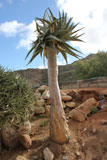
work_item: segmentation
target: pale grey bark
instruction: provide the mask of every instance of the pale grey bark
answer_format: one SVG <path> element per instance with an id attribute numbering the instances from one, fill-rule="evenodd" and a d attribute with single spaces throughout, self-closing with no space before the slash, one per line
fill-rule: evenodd
<path id="1" fill-rule="evenodd" d="M 60 92 L 58 82 L 58 71 L 57 58 L 57 54 L 56 50 L 52 49 L 47 48 L 49 49 L 47 49 L 48 61 L 48 76 L 49 84 L 51 99 L 51 105 L 50 122 L 50 136 L 52 140 L 58 143 L 63 143 L 68 141 L 69 139 L 69 134 L 70 136 L 68 127 L 65 117 L 65 115 L 62 104 Z"/>

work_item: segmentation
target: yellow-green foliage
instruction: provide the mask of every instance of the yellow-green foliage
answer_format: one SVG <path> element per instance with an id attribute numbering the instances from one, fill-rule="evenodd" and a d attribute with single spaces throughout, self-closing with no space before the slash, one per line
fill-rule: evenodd
<path id="1" fill-rule="evenodd" d="M 83 61 L 85 60 L 79 61 L 73 65 L 75 70 L 75 79 L 86 79 L 90 78 L 97 77 L 107 76 L 107 52 L 100 51 L 90 59 Z"/>
<path id="2" fill-rule="evenodd" d="M 32 90 L 30 86 L 26 80 L 21 78 L 17 73 L 12 72 L 8 70 L 3 69 L 5 68 L 0 67 L 0 127 L 5 124 L 15 125 L 15 126 L 19 125 L 30 117 L 31 113 L 33 109 L 33 94 Z"/>

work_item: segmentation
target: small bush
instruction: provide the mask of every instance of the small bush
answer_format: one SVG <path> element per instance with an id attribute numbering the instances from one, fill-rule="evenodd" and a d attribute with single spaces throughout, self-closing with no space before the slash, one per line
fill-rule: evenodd
<path id="1" fill-rule="evenodd" d="M 97 107 L 93 107 L 91 110 L 91 112 L 87 115 L 90 116 L 96 113 L 101 109 Z"/>
<path id="2" fill-rule="evenodd" d="M 20 77 L 17 73 L 6 70 L 2 67 L 0 67 L 0 127 L 5 124 L 8 124 L 17 126 L 21 124 L 23 122 L 27 120 L 30 116 L 33 110 L 33 102 L 34 98 L 31 86 L 30 85 L 26 80 Z"/>

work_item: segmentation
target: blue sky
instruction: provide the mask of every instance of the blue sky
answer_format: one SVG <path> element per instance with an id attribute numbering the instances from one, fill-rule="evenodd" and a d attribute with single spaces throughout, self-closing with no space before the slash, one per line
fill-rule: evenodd
<path id="1" fill-rule="evenodd" d="M 79 49 L 84 53 L 84 57 L 90 53 L 94 53 L 98 51 L 99 50 L 107 50 L 107 44 L 106 46 L 107 38 L 107 4 L 106 0 L 86 0 L 32 0 L 0 0 L 0 65 L 7 67 L 10 69 L 15 70 L 30 68 L 42 68 L 43 66 L 43 60 L 38 56 L 30 65 L 26 66 L 28 60 L 25 61 L 25 57 L 31 46 L 31 42 L 36 38 L 36 34 L 34 33 L 35 27 L 34 17 L 42 17 L 44 12 L 46 8 L 50 7 L 50 8 L 57 17 L 58 11 L 58 10 L 62 11 L 63 10 L 68 13 L 68 17 L 74 17 L 74 21 L 76 22 L 80 22 L 80 27 L 85 27 L 84 31 L 82 31 L 86 33 L 85 34 L 82 38 L 86 42 L 85 44 L 71 43 L 76 47 L 80 46 L 79 47 Z M 58 58 L 58 64 L 65 64 L 63 59 L 60 55 Z M 71 63 L 75 60 L 77 60 L 72 57 L 68 57 L 68 62 Z"/>

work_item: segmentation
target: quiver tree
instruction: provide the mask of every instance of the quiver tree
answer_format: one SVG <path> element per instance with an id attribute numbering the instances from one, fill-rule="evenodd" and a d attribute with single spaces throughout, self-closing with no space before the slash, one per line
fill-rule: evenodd
<path id="1" fill-rule="evenodd" d="M 66 120 L 61 100 L 61 97 L 58 82 L 58 74 L 57 57 L 59 53 L 61 53 L 67 63 L 67 54 L 68 54 L 77 58 L 80 56 L 76 53 L 81 53 L 81 52 L 69 45 L 67 42 L 72 41 L 83 41 L 78 38 L 82 35 L 78 35 L 78 31 L 79 31 L 83 28 L 76 30 L 75 29 L 78 24 L 74 24 L 71 17 L 68 21 L 67 19 L 67 15 L 63 11 L 62 15 L 59 11 L 59 16 L 58 18 L 54 17 L 54 16 L 50 9 L 47 9 L 44 14 L 43 18 L 36 18 L 35 23 L 36 21 L 36 26 L 37 38 L 33 43 L 32 47 L 28 53 L 26 57 L 27 58 L 31 52 L 33 52 L 32 56 L 28 64 L 32 62 L 39 54 L 42 56 L 44 61 L 46 56 L 48 63 L 48 78 L 50 91 L 51 99 L 51 104 L 50 125 L 50 138 L 54 141 L 61 144 L 66 142 L 69 141 L 70 135 L 70 134 Z"/>

